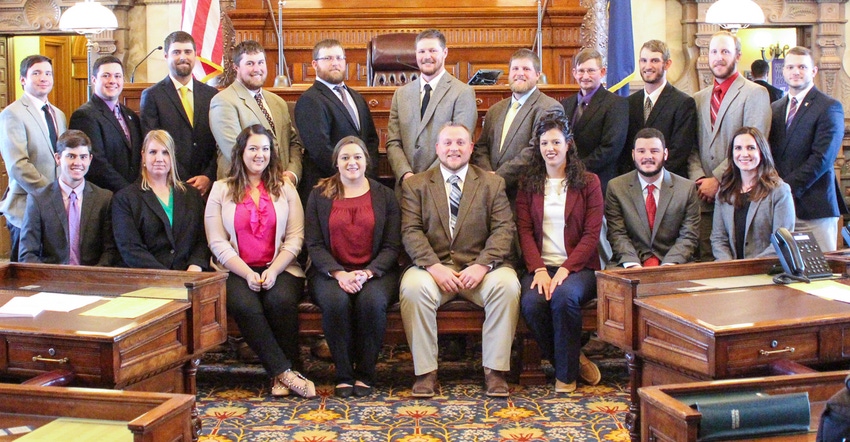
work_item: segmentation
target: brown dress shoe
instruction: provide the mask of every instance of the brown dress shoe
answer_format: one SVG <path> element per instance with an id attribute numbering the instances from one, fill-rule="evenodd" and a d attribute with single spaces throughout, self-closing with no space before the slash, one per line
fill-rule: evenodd
<path id="1" fill-rule="evenodd" d="M 580 377 L 588 384 L 594 386 L 598 384 L 601 380 L 601 373 L 597 365 L 588 359 L 583 352 L 580 355 Z"/>
<path id="2" fill-rule="evenodd" d="M 437 382 L 437 372 L 435 369 L 434 371 L 421 375 L 416 376 L 416 380 L 412 388 L 411 396 L 421 398 L 430 398 L 434 396 Z"/>
<path id="3" fill-rule="evenodd" d="M 485 375 L 486 395 L 490 397 L 509 397 L 509 387 L 503 372 L 484 367 L 484 371 Z"/>

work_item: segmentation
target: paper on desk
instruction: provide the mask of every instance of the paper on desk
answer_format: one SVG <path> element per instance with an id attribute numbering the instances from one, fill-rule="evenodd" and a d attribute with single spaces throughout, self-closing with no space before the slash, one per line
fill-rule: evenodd
<path id="1" fill-rule="evenodd" d="M 50 311 L 69 312 L 101 300 L 101 296 L 79 295 L 67 294 L 48 292 L 39 292 L 29 297 L 29 299 L 40 304 L 44 310 Z"/>
<path id="2" fill-rule="evenodd" d="M 72 418 L 62 418 L 55 420 L 16 440 L 23 442 L 52 442 L 64 440 L 72 440 L 76 442 L 133 442 L 133 435 L 124 421 L 118 421 Z"/>
<path id="3" fill-rule="evenodd" d="M 0 318 L 7 317 L 34 317 L 41 313 L 44 310 L 41 305 L 37 302 L 32 301 L 30 297 L 15 296 L 0 308 Z"/>
<path id="4" fill-rule="evenodd" d="M 694 280 L 690 282 L 700 284 L 700 287 L 680 288 L 681 291 L 694 291 L 737 288 L 761 286 L 766 285 L 773 285 L 773 276 L 764 274 L 756 274 L 740 276 Z"/>
<path id="5" fill-rule="evenodd" d="M 121 296 L 131 297 L 148 298 L 164 299 L 185 300 L 189 299 L 188 298 L 187 288 L 173 288 L 149 287 L 121 294 Z"/>
<path id="6" fill-rule="evenodd" d="M 847 303 L 850 303 L 850 286 L 845 285 L 832 280 L 823 280 L 819 281 L 813 281 L 810 283 L 797 283 L 789 284 L 788 287 L 792 288 L 829 300 L 835 300 Z"/>
<path id="7" fill-rule="evenodd" d="M 135 318 L 152 311 L 172 301 L 169 300 L 127 297 L 117 297 L 105 303 L 80 314 L 84 316 L 112 317 L 113 318 Z"/>

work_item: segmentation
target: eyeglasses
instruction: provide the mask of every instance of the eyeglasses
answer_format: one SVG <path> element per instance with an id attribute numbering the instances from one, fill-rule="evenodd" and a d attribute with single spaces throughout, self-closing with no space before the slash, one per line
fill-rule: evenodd
<path id="1" fill-rule="evenodd" d="M 334 61 L 343 62 L 346 60 L 346 56 L 327 56 L 323 57 L 320 57 L 315 60 L 317 61 Z"/>
<path id="2" fill-rule="evenodd" d="M 580 75 L 584 75 L 586 74 L 593 75 L 600 71 L 597 69 L 589 68 L 591 69 L 581 69 L 575 70 L 576 73 Z"/>

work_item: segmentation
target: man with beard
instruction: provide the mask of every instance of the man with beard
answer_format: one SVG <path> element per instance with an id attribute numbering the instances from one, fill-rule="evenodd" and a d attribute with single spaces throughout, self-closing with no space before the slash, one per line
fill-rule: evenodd
<path id="1" fill-rule="evenodd" d="M 553 110 L 564 110 L 559 102 L 539 91 L 537 82 L 541 74 L 541 61 L 533 51 L 521 48 L 512 55 L 509 65 L 509 79 L 512 96 L 500 101 L 489 108 L 485 117 L 483 129 L 475 145 L 473 155 L 473 163 L 485 170 L 494 172 L 505 179 L 507 195 L 510 201 L 514 202 L 519 178 L 532 156 L 536 154 L 530 143 L 533 133 L 533 129 L 542 116 Z"/>
<path id="2" fill-rule="evenodd" d="M 218 90 L 193 78 L 192 71 L 196 63 L 195 42 L 191 35 L 182 31 L 175 31 L 168 35 L 164 42 L 165 56 L 170 74 L 165 79 L 143 91 L 141 97 L 141 118 L 143 133 L 156 129 L 166 130 L 174 139 L 175 149 L 175 165 L 179 178 L 197 189 L 202 195 L 206 195 L 216 177 L 216 143 L 210 128 L 209 119 L 210 102 Z"/>
<path id="3" fill-rule="evenodd" d="M 303 93 L 297 101 L 294 114 L 295 122 L 304 147 L 302 182 L 299 187 L 302 203 L 306 206 L 306 201 L 311 191 L 320 179 L 333 175 L 337 170 L 332 161 L 332 153 L 337 142 L 347 136 L 356 136 L 365 142 L 371 162 L 368 172 L 373 177 L 377 174 L 379 140 L 369 108 L 363 97 L 355 91 L 346 87 L 344 80 L 347 74 L 345 52 L 340 42 L 331 38 L 318 42 L 314 47 L 312 65 L 316 72 L 316 80 L 312 86 Z"/>
<path id="4" fill-rule="evenodd" d="M 276 148 L 286 177 L 296 186 L 301 173 L 301 141 L 291 119 L 286 102 L 280 97 L 262 89 L 267 77 L 267 68 L 264 48 L 257 41 L 247 40 L 236 45 L 233 50 L 232 57 L 236 73 L 236 80 L 212 99 L 210 105 L 210 125 L 220 151 L 217 178 L 223 178 L 229 175 L 231 166 L 231 153 L 238 135 L 244 128 L 257 124 L 262 125 L 274 135 Z"/>
<path id="5" fill-rule="evenodd" d="M 685 263 L 691 260 L 697 246 L 700 211 L 699 199 L 693 182 L 664 169 L 668 154 L 663 134 L 655 128 L 643 128 L 636 134 L 632 157 L 636 169 L 610 181 L 605 200 L 605 215 L 608 227 L 607 236 L 614 253 L 612 262 L 625 267 L 668 265 Z"/>
<path id="6" fill-rule="evenodd" d="M 474 90 L 445 71 L 444 63 L 448 53 L 445 36 L 439 30 L 432 29 L 421 32 L 416 38 L 416 56 L 420 74 L 419 79 L 397 89 L 393 96 L 388 125 L 388 133 L 386 145 L 388 160 L 395 176 L 398 190 L 402 181 L 438 165 L 439 160 L 434 147 L 437 142 L 440 130 L 447 123 L 461 124 L 468 129 L 469 133 L 474 133 L 477 120 L 477 108 Z"/>
<path id="7" fill-rule="evenodd" d="M 711 85 L 694 94 L 698 115 L 698 133 L 699 147 L 691 153 L 688 163 L 688 177 L 696 183 L 702 203 L 699 233 L 699 261 L 713 261 L 710 239 L 713 218 L 714 200 L 722 174 L 727 167 L 727 154 L 734 132 L 745 126 L 755 127 L 765 134 L 769 133 L 771 118 L 769 96 L 766 89 L 748 80 L 736 71 L 741 57 L 741 41 L 728 31 L 721 31 L 714 34 L 710 40 L 708 60 L 714 79 Z"/>
<path id="8" fill-rule="evenodd" d="M 645 84 L 644 90 L 633 94 L 628 98 L 629 108 L 629 130 L 627 140 L 627 146 L 633 145 L 636 133 L 644 127 L 652 127 L 662 132 L 667 142 L 669 155 L 665 165 L 666 169 L 680 176 L 688 176 L 687 164 L 689 156 L 697 144 L 697 123 L 696 108 L 694 99 L 667 82 L 666 75 L 672 63 L 667 45 L 660 40 L 649 40 L 641 48 L 639 58 L 639 72 Z M 634 169 L 634 162 L 629 152 L 624 149 L 620 159 L 620 174 Z"/>

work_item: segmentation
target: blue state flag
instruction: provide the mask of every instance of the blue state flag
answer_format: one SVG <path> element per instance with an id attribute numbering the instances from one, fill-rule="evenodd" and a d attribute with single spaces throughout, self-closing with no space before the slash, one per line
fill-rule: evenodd
<path id="1" fill-rule="evenodd" d="M 629 92 L 628 84 L 635 75 L 635 63 L 631 9 L 630 0 L 608 0 L 608 47 L 607 70 L 607 80 L 608 90 L 624 97 L 628 96 Z"/>

